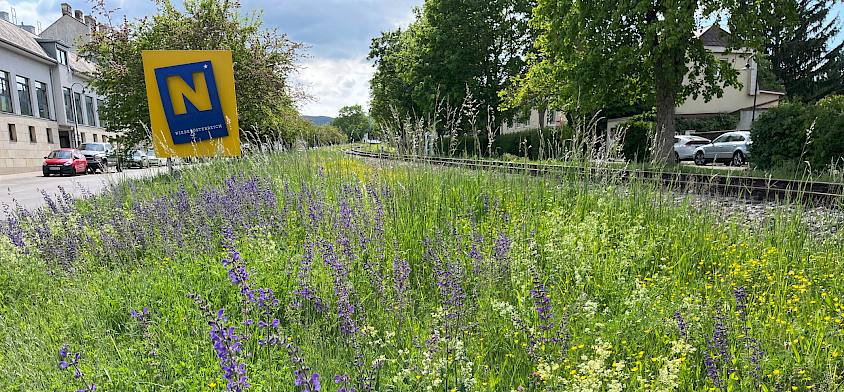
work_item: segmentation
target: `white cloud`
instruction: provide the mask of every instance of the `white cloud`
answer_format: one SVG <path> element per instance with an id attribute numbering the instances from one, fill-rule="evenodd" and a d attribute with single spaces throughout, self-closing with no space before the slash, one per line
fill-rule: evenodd
<path id="1" fill-rule="evenodd" d="M 10 21 L 19 25 L 24 24 L 38 27 L 42 30 L 46 28 L 61 16 L 60 2 L 47 0 L 33 1 L 16 1 L 0 0 L 0 11 L 4 11 L 10 13 Z"/>
<path id="2" fill-rule="evenodd" d="M 301 104 L 299 109 L 302 114 L 314 115 L 337 116 L 340 107 L 359 104 L 368 109 L 369 97 L 369 81 L 375 69 L 366 61 L 354 59 L 336 59 L 314 58 L 304 62 L 301 69 L 295 79 L 298 84 L 312 99 Z"/>

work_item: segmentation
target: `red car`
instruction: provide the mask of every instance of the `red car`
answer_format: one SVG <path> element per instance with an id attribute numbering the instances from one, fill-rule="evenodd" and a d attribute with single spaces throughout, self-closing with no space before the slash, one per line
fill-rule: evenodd
<path id="1" fill-rule="evenodd" d="M 46 177 L 52 174 L 67 175 L 73 176 L 79 174 L 86 174 L 88 169 L 88 164 L 84 155 L 78 149 L 62 148 L 53 151 L 46 157 L 42 167 L 43 175 Z"/>

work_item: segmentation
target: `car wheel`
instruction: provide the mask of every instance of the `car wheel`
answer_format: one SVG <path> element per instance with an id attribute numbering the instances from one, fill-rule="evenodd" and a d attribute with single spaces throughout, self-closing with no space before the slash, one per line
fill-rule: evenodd
<path id="1" fill-rule="evenodd" d="M 48 177 L 51 175 L 48 173 L 43 173 L 43 177 Z"/>
<path id="2" fill-rule="evenodd" d="M 730 162 L 732 166 L 743 166 L 745 162 L 745 158 L 743 152 L 741 151 L 736 151 L 733 156 L 732 160 Z"/>
<path id="3" fill-rule="evenodd" d="M 706 165 L 706 160 L 703 152 L 702 151 L 698 151 L 695 155 L 694 158 L 695 165 L 702 166 Z"/>

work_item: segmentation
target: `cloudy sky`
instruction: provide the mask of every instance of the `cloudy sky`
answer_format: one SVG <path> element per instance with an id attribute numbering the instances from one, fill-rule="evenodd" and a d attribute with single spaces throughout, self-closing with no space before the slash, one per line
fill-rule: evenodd
<path id="1" fill-rule="evenodd" d="M 274 27 L 287 34 L 294 40 L 308 45 L 307 58 L 302 60 L 302 69 L 295 81 L 312 96 L 314 100 L 300 104 L 301 114 L 335 116 L 340 107 L 355 104 L 367 105 L 369 99 L 368 82 L 373 71 L 372 66 L 366 59 L 371 38 L 383 31 L 406 26 L 412 21 L 412 11 L 414 7 L 422 4 L 422 0 L 240 0 L 245 11 L 259 10 L 263 12 L 264 22 L 267 27 Z M 60 16 L 60 0 L 0 0 L 0 11 L 9 11 L 13 6 L 19 22 L 35 25 L 41 23 L 41 28 L 45 28 Z M 134 18 L 153 13 L 155 9 L 152 0 L 106 0 L 110 8 L 120 8 L 119 12 Z M 87 14 L 92 6 L 90 0 L 65 0 L 75 9 L 80 9 Z"/>

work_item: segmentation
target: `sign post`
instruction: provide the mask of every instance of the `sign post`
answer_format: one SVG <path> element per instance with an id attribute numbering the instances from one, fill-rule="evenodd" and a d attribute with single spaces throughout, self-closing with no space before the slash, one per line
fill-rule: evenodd
<path id="1" fill-rule="evenodd" d="M 154 147 L 158 157 L 170 158 L 240 156 L 241 152 L 236 103 L 232 57 L 230 51 L 181 51 L 162 50 L 158 51 L 143 51 L 142 55 Z"/>

